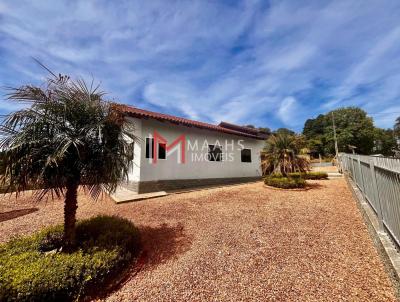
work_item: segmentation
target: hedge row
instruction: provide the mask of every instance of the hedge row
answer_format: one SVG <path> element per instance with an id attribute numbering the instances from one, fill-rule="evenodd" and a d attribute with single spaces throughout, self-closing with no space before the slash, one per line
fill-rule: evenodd
<path id="1" fill-rule="evenodd" d="M 328 179 L 328 174 L 325 172 L 308 172 L 306 173 L 289 173 L 289 177 L 295 177 L 300 178 L 300 177 L 305 179 L 312 180 Z"/>
<path id="2" fill-rule="evenodd" d="M 46 229 L 32 236 L 18 238 L 0 246 L 0 301 L 70 301 L 78 299 L 85 295 L 88 289 L 104 284 L 109 277 L 122 271 L 127 264 L 132 261 L 139 251 L 139 234 L 135 226 L 127 220 L 118 217 L 101 216 L 79 222 L 77 226 L 77 237 L 78 247 L 76 251 L 71 253 L 60 252 L 63 227 L 59 226 Z"/>
<path id="3" fill-rule="evenodd" d="M 264 181 L 266 185 L 267 185 L 279 188 L 288 189 L 299 188 L 303 188 L 306 186 L 306 182 L 304 178 L 296 177 L 290 178 L 292 177 L 287 177 L 267 176 L 269 177 L 265 177 Z"/>
<path id="4" fill-rule="evenodd" d="M 301 173 L 298 172 L 294 173 L 288 173 L 288 177 L 291 178 L 302 178 L 308 180 L 313 180 L 328 179 L 328 174 L 325 172 L 311 172 Z M 283 175 L 278 173 L 274 174 L 273 174 L 270 176 L 277 177 L 283 177 Z"/>

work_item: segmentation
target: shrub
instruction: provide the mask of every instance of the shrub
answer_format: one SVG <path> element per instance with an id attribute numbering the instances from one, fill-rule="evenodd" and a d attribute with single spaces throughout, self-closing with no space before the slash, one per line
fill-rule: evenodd
<path id="1" fill-rule="evenodd" d="M 62 243 L 60 239 L 63 231 L 62 226 L 48 228 L 32 236 L 16 238 L 5 244 L 0 245 L 0 301 L 68 301 L 77 299 L 85 294 L 90 289 L 101 284 L 124 269 L 135 257 L 139 250 L 139 238 L 138 231 L 132 223 L 122 218 L 106 216 L 99 216 L 94 218 L 79 222 L 77 226 L 77 237 L 78 247 L 74 252 L 68 253 L 59 252 Z"/>
<path id="2" fill-rule="evenodd" d="M 287 189 L 300 188 L 304 188 L 306 184 L 306 182 L 303 178 L 297 177 L 291 178 L 293 177 L 281 177 L 274 175 L 273 176 L 269 176 L 264 179 L 265 184 L 271 186 L 279 188 Z"/>
<path id="3" fill-rule="evenodd" d="M 306 179 L 312 180 L 327 179 L 328 179 L 328 173 L 326 172 L 306 172 L 303 177 Z"/>
<path id="4" fill-rule="evenodd" d="M 328 178 L 328 174 L 325 172 L 313 172 L 301 173 L 297 172 L 295 173 L 288 173 L 288 177 L 291 178 L 302 178 L 308 180 L 313 180 L 326 179 Z M 272 174 L 272 176 L 279 177 L 283 177 L 283 175 L 281 174 Z"/>

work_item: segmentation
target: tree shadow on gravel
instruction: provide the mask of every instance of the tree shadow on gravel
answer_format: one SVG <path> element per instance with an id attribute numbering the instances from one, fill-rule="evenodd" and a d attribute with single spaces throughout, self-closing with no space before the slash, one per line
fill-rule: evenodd
<path id="1" fill-rule="evenodd" d="M 156 228 L 150 227 L 144 227 L 140 228 L 141 239 L 143 250 L 144 263 L 146 267 L 153 266 L 163 263 L 172 258 L 176 258 L 180 254 L 188 250 L 191 244 L 191 240 L 187 237 L 181 224 L 174 226 L 170 226 L 166 224 L 163 224 Z"/>
<path id="2" fill-rule="evenodd" d="M 308 181 L 305 188 L 306 190 L 317 189 L 325 188 L 326 186 L 319 183 L 311 183 Z"/>
<path id="3" fill-rule="evenodd" d="M 0 215 L 0 222 L 5 222 L 3 221 L 11 220 L 17 218 L 21 216 L 27 215 L 31 213 L 35 212 L 39 210 L 38 208 L 28 208 L 26 209 L 13 210 L 11 211 L 5 212 L 1 212 Z"/>
<path id="4" fill-rule="evenodd" d="M 117 280 L 110 281 L 105 287 L 96 289 L 95 295 L 93 292 L 89 295 L 89 299 L 103 299 L 112 293 L 120 289 L 137 275 L 141 271 L 154 268 L 158 265 L 166 262 L 167 260 L 175 258 L 189 249 L 192 241 L 185 235 L 183 226 L 180 224 L 173 226 L 164 223 L 157 227 L 142 226 L 138 226 L 141 239 L 141 251 L 137 259 L 132 262 L 130 266 L 126 268 L 124 272 L 120 274 Z"/>

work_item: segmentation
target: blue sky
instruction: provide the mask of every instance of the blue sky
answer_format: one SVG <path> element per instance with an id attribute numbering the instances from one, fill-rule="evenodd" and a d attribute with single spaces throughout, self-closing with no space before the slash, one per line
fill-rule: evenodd
<path id="1" fill-rule="evenodd" d="M 99 81 L 110 99 L 140 107 L 213 123 L 222 121 L 275 128 L 287 127 L 300 131 L 306 119 L 340 106 L 358 105 L 373 116 L 379 127 L 392 127 L 395 119 L 400 113 L 400 1 L 376 0 L 346 1 L 205 1 L 39 1 L 1 0 L 0 5 L 0 86 L 17 86 L 27 83 L 40 84 L 47 73 L 31 59 L 36 58 L 56 72 Z M 0 114 L 16 109 L 15 105 L 0 101 Z"/>

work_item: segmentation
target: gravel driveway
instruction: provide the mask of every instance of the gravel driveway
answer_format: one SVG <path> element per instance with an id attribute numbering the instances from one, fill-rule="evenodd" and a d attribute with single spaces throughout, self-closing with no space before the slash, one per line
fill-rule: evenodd
<path id="1" fill-rule="evenodd" d="M 132 273 L 123 285 L 104 299 L 108 301 L 324 301 L 396 301 L 394 289 L 369 235 L 367 228 L 344 179 L 322 181 L 314 181 L 311 189 L 307 191 L 287 191 L 267 188 L 261 182 L 166 196 L 161 198 L 120 205 L 116 205 L 106 198 L 96 203 L 89 201 L 81 193 L 78 217 L 82 218 L 100 213 L 115 214 L 131 219 L 141 229 L 144 242 L 144 253 L 140 261 L 140 270 Z M 16 202 L 3 196 L 0 202 L 0 241 L 8 240 L 12 235 L 30 233 L 46 225 L 60 222 L 62 218 L 62 202 L 51 202 L 33 205 L 27 196 Z"/>

